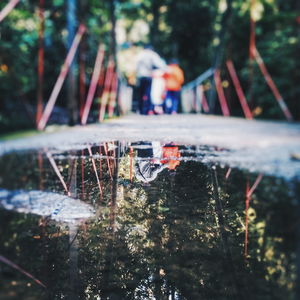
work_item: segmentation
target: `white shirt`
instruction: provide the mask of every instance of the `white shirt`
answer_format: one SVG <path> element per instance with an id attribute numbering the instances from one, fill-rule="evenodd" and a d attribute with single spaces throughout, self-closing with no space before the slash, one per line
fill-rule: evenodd
<path id="1" fill-rule="evenodd" d="M 150 77 L 152 76 L 152 72 L 154 68 L 160 69 L 164 69 L 166 67 L 166 63 L 165 62 L 157 53 L 150 49 L 145 49 L 137 56 L 136 67 L 137 77 Z"/>

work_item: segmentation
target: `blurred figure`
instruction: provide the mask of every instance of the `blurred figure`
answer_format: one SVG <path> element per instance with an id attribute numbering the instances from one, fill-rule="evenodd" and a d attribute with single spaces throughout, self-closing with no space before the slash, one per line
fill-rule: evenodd
<path id="1" fill-rule="evenodd" d="M 162 114 L 164 113 L 163 109 L 163 105 L 165 97 L 165 86 L 164 71 L 159 69 L 153 71 L 152 77 L 151 94 L 151 102 L 153 106 L 154 114 Z"/>
<path id="2" fill-rule="evenodd" d="M 166 81 L 166 88 L 167 92 L 166 97 L 164 104 L 164 112 L 168 114 L 176 114 L 178 110 L 179 99 L 180 95 L 181 87 L 184 81 L 184 74 L 181 68 L 179 67 L 178 62 L 176 59 L 172 59 L 167 67 L 167 71 L 165 72 L 164 77 Z"/>
<path id="3" fill-rule="evenodd" d="M 167 168 L 171 171 L 175 171 L 176 167 L 180 165 L 180 158 L 181 156 L 178 145 L 172 143 L 166 144 L 162 146 L 160 142 L 156 141 L 151 142 L 140 142 L 132 144 L 137 151 L 136 163 L 135 168 L 135 175 L 138 181 L 141 181 L 145 183 L 149 183 L 157 178 L 158 174 L 162 171 Z"/>
<path id="4" fill-rule="evenodd" d="M 171 143 L 163 146 L 162 151 L 162 158 L 161 163 L 166 165 L 167 166 L 169 170 L 175 170 L 178 165 L 179 167 L 180 163 L 180 158 L 181 156 L 178 145 L 174 144 L 175 143 Z"/>
<path id="5" fill-rule="evenodd" d="M 138 180 L 143 182 L 148 183 L 156 179 L 158 175 L 161 171 L 167 167 L 167 166 L 161 163 L 162 149 L 160 142 L 156 141 L 152 142 L 143 142 L 133 143 L 137 151 L 136 163 L 135 168 L 135 175 Z"/>
<path id="6" fill-rule="evenodd" d="M 137 57 L 136 70 L 138 82 L 139 90 L 139 112 L 144 115 L 151 114 L 155 113 L 153 111 L 154 107 L 151 101 L 151 96 L 152 74 L 153 70 L 158 69 L 165 69 L 166 65 L 164 61 L 153 49 L 151 45 L 146 45 L 141 53 Z"/>

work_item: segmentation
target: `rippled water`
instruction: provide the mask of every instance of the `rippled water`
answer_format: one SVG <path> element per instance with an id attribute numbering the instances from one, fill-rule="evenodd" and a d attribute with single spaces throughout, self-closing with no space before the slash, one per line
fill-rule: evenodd
<path id="1" fill-rule="evenodd" d="M 66 152 L 45 149 L 37 152 L 16 152 L 0 157 L 0 263 L 0 299 L 297 299 L 297 262 L 299 250 L 299 210 L 296 197 L 299 183 L 286 181 L 282 179 L 212 164 L 209 157 L 226 154 L 229 150 L 203 146 L 164 144 L 153 142 L 111 142 Z"/>

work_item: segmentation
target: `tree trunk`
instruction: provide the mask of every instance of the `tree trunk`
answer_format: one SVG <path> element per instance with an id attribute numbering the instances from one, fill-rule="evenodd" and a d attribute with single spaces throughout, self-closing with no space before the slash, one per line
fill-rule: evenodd
<path id="1" fill-rule="evenodd" d="M 86 98 L 86 75 L 85 71 L 86 65 L 86 53 L 87 45 L 86 36 L 84 35 L 81 42 L 79 50 L 79 106 L 80 120 L 81 120 L 83 112 L 85 102 Z M 85 23 L 87 8 L 88 3 L 87 2 L 83 0 L 79 0 L 79 7 L 80 11 L 79 20 L 80 24 L 85 24 Z"/>
<path id="2" fill-rule="evenodd" d="M 116 36 L 116 0 L 111 0 L 109 1 L 110 5 L 110 10 L 111 28 L 111 32 L 110 49 L 110 53 L 113 58 L 115 64 L 116 62 L 116 54 L 117 49 Z"/>
<path id="3" fill-rule="evenodd" d="M 77 238 L 78 230 L 78 224 L 69 223 L 69 241 L 70 245 L 69 252 L 69 256 L 70 288 L 70 299 L 75 299 L 73 300 L 79 299 L 79 281 L 78 274 L 79 276 L 78 263 L 78 254 L 79 242 Z M 68 173 L 69 181 L 68 179 L 69 185 L 69 190 L 72 198 L 77 198 L 77 159 L 70 159 L 69 162 L 70 168 Z"/>
<path id="4" fill-rule="evenodd" d="M 231 251 L 229 244 L 228 238 L 228 234 L 225 228 L 225 219 L 223 213 L 223 209 L 221 200 L 219 194 L 219 186 L 217 177 L 217 173 L 214 168 L 212 171 L 212 177 L 213 195 L 215 202 L 215 212 L 218 220 L 219 226 L 220 235 L 222 243 L 224 254 L 224 264 L 226 271 L 229 275 L 232 283 L 232 287 L 234 291 L 235 295 L 232 295 L 232 299 L 245 299 L 239 290 L 238 285 L 238 279 L 235 271 L 234 264 Z"/>
<path id="5" fill-rule="evenodd" d="M 228 0 L 226 1 L 227 5 L 227 10 L 223 13 L 221 23 L 221 29 L 217 37 L 218 37 L 219 43 L 215 50 L 212 66 L 215 70 L 220 68 L 223 60 L 226 44 L 226 43 L 228 36 L 228 28 L 232 12 L 232 0 Z M 211 87 L 208 99 L 209 100 L 209 104 L 210 112 L 214 114 L 216 110 L 216 91 L 214 79 L 212 76 L 211 83 Z"/>
<path id="6" fill-rule="evenodd" d="M 39 0 L 39 8 L 38 12 L 39 20 L 38 43 L 38 77 L 37 98 L 37 103 L 36 120 L 36 124 L 38 124 L 42 115 L 43 109 L 43 92 L 44 70 L 44 37 L 45 23 L 44 12 L 45 0 Z"/>
<path id="7" fill-rule="evenodd" d="M 153 18 L 150 28 L 150 41 L 154 48 L 157 48 L 159 43 L 159 38 L 158 40 L 159 34 L 159 20 L 160 14 L 159 10 L 161 5 L 160 0 L 153 0 L 152 2 L 151 11 Z"/>
<path id="8" fill-rule="evenodd" d="M 78 120 L 78 106 L 76 94 L 76 75 L 75 77 L 76 62 L 75 64 L 76 59 L 74 59 L 71 65 L 68 73 L 67 82 L 67 97 L 68 101 L 69 121 L 69 125 L 75 125 Z M 76 17 L 76 13 L 77 1 L 75 0 L 67 0 L 67 27 L 68 33 L 67 46 L 68 52 L 70 49 L 75 36 L 75 32 L 77 25 Z"/>

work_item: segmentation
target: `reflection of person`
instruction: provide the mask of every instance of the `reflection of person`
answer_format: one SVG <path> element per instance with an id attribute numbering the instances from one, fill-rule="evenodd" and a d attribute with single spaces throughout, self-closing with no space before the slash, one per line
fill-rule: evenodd
<path id="1" fill-rule="evenodd" d="M 164 146 L 163 147 L 163 152 L 162 156 L 163 158 L 160 163 L 167 164 L 168 169 L 173 170 L 180 164 L 179 157 L 180 159 L 181 155 L 179 151 L 179 147 L 176 145 L 172 143 Z"/>
<path id="2" fill-rule="evenodd" d="M 170 170 L 174 170 L 180 163 L 179 159 L 180 155 L 178 146 L 171 143 L 166 145 L 162 147 L 160 142 L 141 142 L 136 145 L 137 155 L 137 162 L 135 168 L 135 174 L 137 179 L 146 183 L 153 181 L 158 175 L 161 171 L 167 168 Z"/>
<path id="3" fill-rule="evenodd" d="M 140 161 L 136 166 L 135 170 L 135 174 L 137 179 L 146 183 L 153 181 L 158 175 L 162 170 L 166 168 L 166 165 L 161 164 L 157 164 L 153 163 L 150 161 Z"/>
<path id="4" fill-rule="evenodd" d="M 137 179 L 141 181 L 146 183 L 152 181 L 157 177 L 158 173 L 162 171 L 166 167 L 160 162 L 160 158 L 162 154 L 162 150 L 161 146 L 159 142 L 141 142 L 136 145 L 137 154 L 137 158 L 136 156 L 137 162 L 135 168 L 135 174 Z"/>
<path id="5" fill-rule="evenodd" d="M 167 92 L 165 101 L 164 105 L 164 109 L 165 113 L 170 114 L 176 114 L 178 110 L 178 107 L 181 87 L 184 81 L 184 75 L 182 69 L 179 67 L 178 62 L 176 59 L 172 59 L 169 64 L 166 71 L 164 76 L 166 81 L 166 88 Z"/>
<path id="6" fill-rule="evenodd" d="M 139 109 L 140 113 L 145 115 L 148 114 L 153 114 L 153 106 L 151 102 L 151 91 L 152 77 L 152 73 L 154 69 L 165 69 L 165 63 L 162 59 L 153 49 L 151 45 L 146 45 L 143 50 L 137 57 L 136 70 L 139 88 Z"/>

